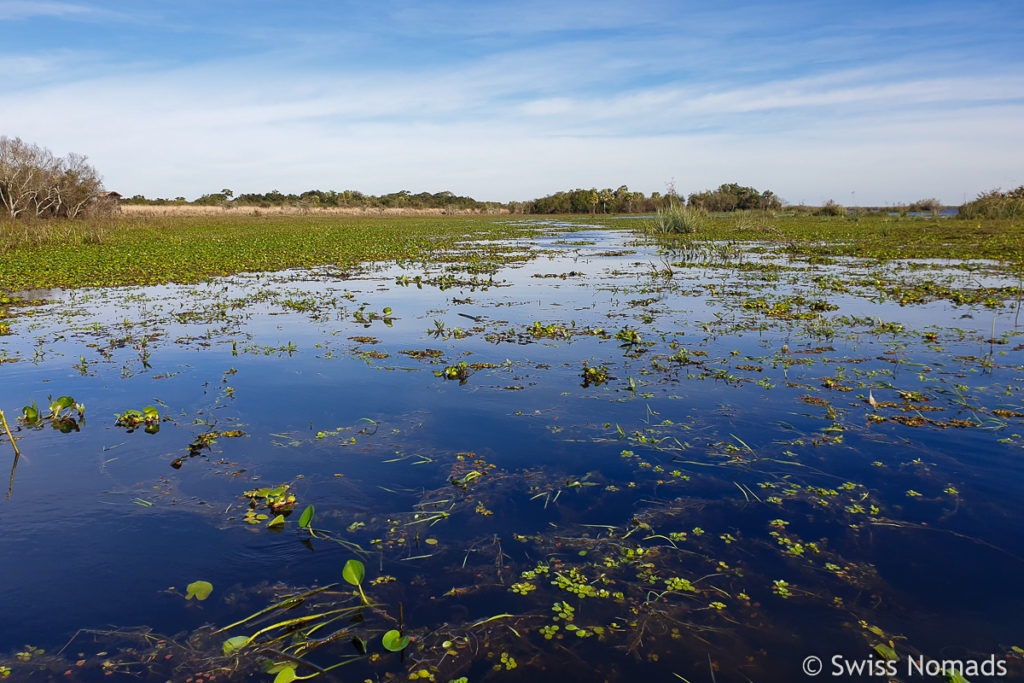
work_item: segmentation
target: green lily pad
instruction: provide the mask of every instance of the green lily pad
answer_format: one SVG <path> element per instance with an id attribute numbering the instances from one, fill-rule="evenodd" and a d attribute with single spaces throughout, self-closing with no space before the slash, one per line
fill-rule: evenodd
<path id="1" fill-rule="evenodd" d="M 213 589 L 212 584 L 206 581 L 199 580 L 189 584 L 187 587 L 186 599 L 190 599 L 194 597 L 199 601 L 202 601 L 208 598 Z"/>
<path id="2" fill-rule="evenodd" d="M 411 642 L 409 636 L 404 636 L 397 630 L 389 630 L 382 636 L 382 644 L 385 649 L 394 652 L 400 651 L 407 647 Z"/>
<path id="3" fill-rule="evenodd" d="M 309 528 L 314 515 L 315 510 L 313 505 L 308 505 L 305 509 L 300 517 L 298 524 L 300 528 Z"/>

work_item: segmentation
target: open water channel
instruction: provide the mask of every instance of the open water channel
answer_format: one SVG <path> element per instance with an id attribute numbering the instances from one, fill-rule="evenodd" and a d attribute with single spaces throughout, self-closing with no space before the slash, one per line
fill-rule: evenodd
<path id="1" fill-rule="evenodd" d="M 11 321 L 11 336 L 0 337 L 0 400 L 21 454 L 0 436 L 0 455 L 13 466 L 1 504 L 0 660 L 12 680 L 282 680 L 313 675 L 321 680 L 583 680 L 804 681 L 819 657 L 821 677 L 927 679 L 928 660 L 961 662 L 970 681 L 1024 673 L 1021 578 L 1024 573 L 1024 343 L 1019 300 L 899 302 L 886 291 L 941 285 L 960 292 L 1017 284 L 990 264 L 798 259 L 755 245 L 711 244 L 665 252 L 627 232 L 538 224 L 543 232 L 489 249 L 473 244 L 434 263 L 370 264 L 358 272 L 322 270 L 240 275 L 200 284 L 44 293 L 50 301 Z M 350 559 L 364 568 L 359 588 L 342 574 Z M 35 401 L 37 419 L 16 419 Z"/>

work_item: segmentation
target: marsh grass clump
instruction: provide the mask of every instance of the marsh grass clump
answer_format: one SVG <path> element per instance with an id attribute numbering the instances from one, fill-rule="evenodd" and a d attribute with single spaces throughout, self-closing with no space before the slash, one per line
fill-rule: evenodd
<path id="1" fill-rule="evenodd" d="M 685 206 L 678 204 L 672 204 L 663 209 L 659 209 L 653 223 L 650 228 L 651 232 L 661 235 L 678 234 L 699 234 L 704 228 L 709 214 L 702 208 Z"/>
<path id="2" fill-rule="evenodd" d="M 56 218 L 47 220 L 37 219 L 29 219 L 18 221 L 0 220 L 0 253 L 5 253 L 11 250 L 22 248 L 53 247 L 71 247 L 87 244 L 103 244 L 112 230 L 117 227 L 117 219 L 109 216 L 95 215 L 90 214 L 76 219 Z"/>
<path id="3" fill-rule="evenodd" d="M 975 200 L 966 203 L 959 208 L 958 217 L 966 219 L 993 218 L 1009 219 L 1024 216 L 1024 186 L 1020 186 L 1014 190 L 1003 192 L 997 189 L 979 195 Z"/>
<path id="4" fill-rule="evenodd" d="M 813 215 L 825 217 L 841 217 L 846 215 L 847 213 L 845 208 L 834 201 L 830 199 L 826 203 L 816 210 L 814 211 Z"/>

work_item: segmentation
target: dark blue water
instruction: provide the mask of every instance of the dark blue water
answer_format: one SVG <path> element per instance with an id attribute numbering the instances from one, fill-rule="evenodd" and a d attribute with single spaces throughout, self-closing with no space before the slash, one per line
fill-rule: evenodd
<path id="1" fill-rule="evenodd" d="M 267 651 L 229 666 L 219 657 L 222 639 L 259 630 L 248 626 L 210 637 L 203 625 L 226 626 L 291 592 L 339 581 L 346 560 L 359 557 L 366 565 L 365 591 L 381 604 L 332 643 L 302 656 L 324 668 L 352 654 L 351 634 L 368 639 L 377 660 L 359 659 L 341 670 L 348 677 L 431 671 L 438 680 L 501 678 L 672 680 L 795 680 L 806 655 L 860 661 L 891 643 L 903 668 L 912 656 L 975 661 L 994 656 L 1021 673 L 1013 646 L 1023 646 L 1018 579 L 1024 567 L 1023 352 L 1015 301 L 994 309 L 939 302 L 902 307 L 855 283 L 847 293 L 820 290 L 811 278 L 914 278 L 905 268 L 852 261 L 817 267 L 768 255 L 696 256 L 684 263 L 617 231 L 585 231 L 515 243 L 533 259 L 506 264 L 489 279 L 447 267 L 375 266 L 348 280 L 325 271 L 243 276 L 203 285 L 65 293 L 33 315 L 17 319 L 1 344 L 0 400 L 22 452 L 1 512 L 4 576 L 0 598 L 9 615 L 0 625 L 0 658 L 20 676 L 64 675 L 88 681 L 112 671 L 158 681 L 215 671 L 219 681 L 248 675 Z M 288 484 L 297 506 L 280 531 L 246 523 L 247 490 Z M 22 405 L 68 394 L 85 405 L 84 422 L 70 432 L 16 422 Z M 962 286 L 1003 282 L 1000 274 L 929 265 L 916 276 Z M 164 418 L 156 435 L 115 426 L 114 414 L 153 405 Z M 746 304 L 798 296 L 839 307 L 815 312 L 798 303 L 789 317 Z M 399 624 L 416 640 L 403 658 L 380 648 L 380 635 Z M 399 286 L 401 274 L 426 280 L 446 274 L 484 286 Z M 153 639 L 135 643 L 127 630 L 140 625 L 194 649 L 166 650 Z M 185 585 L 201 578 L 215 587 L 205 602 L 184 599 Z M 314 504 L 318 539 L 298 527 L 298 512 Z M 607 373 L 606 382 L 582 387 L 584 362 Z M 323 604 L 350 604 L 352 588 L 343 582 Z M 434 375 L 467 362 L 465 382 Z M 555 621 L 553 604 L 572 604 L 574 618 Z M 780 268 L 739 270 L 736 264 L 761 262 Z M 189 447 L 211 431 L 221 433 L 207 446 Z M 638 345 L 614 336 L 635 329 Z M 437 358 L 402 354 L 432 349 Z M 14 460 L 5 437 L 0 454 Z M 560 626 L 549 641 L 540 629 Z"/>

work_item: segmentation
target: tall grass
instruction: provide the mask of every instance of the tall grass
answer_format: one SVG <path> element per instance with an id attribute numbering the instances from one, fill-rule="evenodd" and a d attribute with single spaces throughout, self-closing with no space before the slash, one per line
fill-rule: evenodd
<path id="1" fill-rule="evenodd" d="M 659 209 L 649 231 L 659 235 L 691 235 L 700 233 L 704 228 L 708 219 L 708 213 L 700 207 L 689 207 L 678 204 L 673 204 L 663 209 Z"/>
<path id="2" fill-rule="evenodd" d="M 1008 219 L 1024 217 L 1024 185 L 1014 190 L 1007 192 L 995 190 L 982 194 L 976 199 L 963 205 L 959 209 L 958 217 L 965 219 L 992 218 L 999 218 Z"/>
<path id="3" fill-rule="evenodd" d="M 111 231 L 117 227 L 118 220 L 109 216 L 92 216 L 84 218 L 72 219 L 55 218 L 43 220 L 39 219 L 14 221 L 0 219 L 0 255 L 15 249 L 48 246 L 75 246 L 85 244 L 103 244 Z"/>

